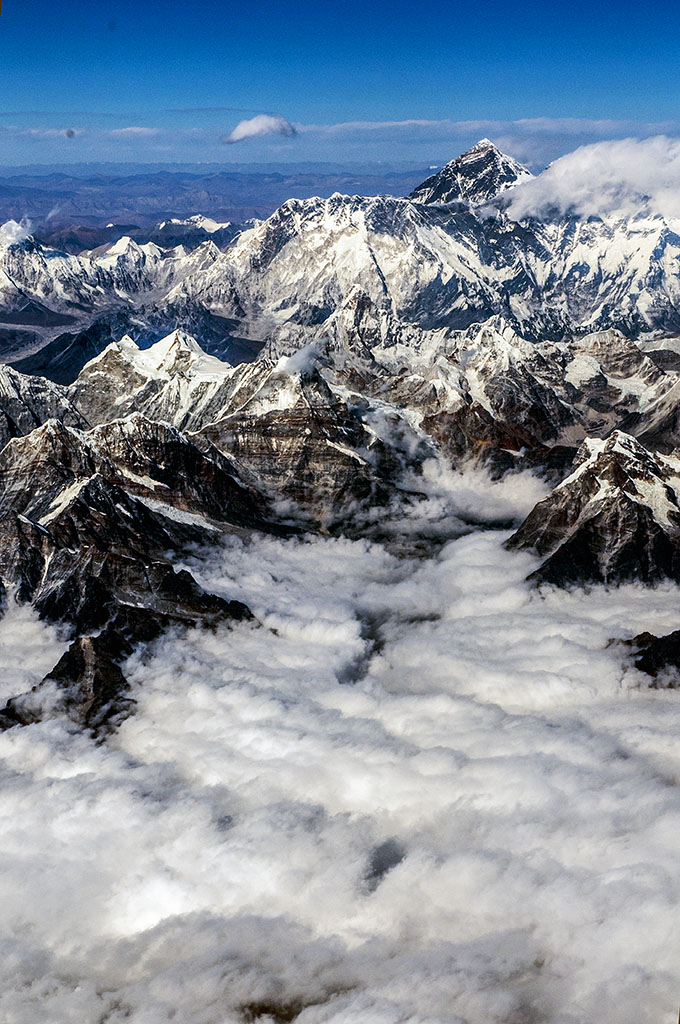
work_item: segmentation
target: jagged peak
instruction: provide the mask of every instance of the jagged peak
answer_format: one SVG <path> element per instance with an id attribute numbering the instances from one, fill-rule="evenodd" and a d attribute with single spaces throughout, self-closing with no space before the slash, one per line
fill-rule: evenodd
<path id="1" fill-rule="evenodd" d="M 208 259 L 213 261 L 221 256 L 222 252 L 212 239 L 207 239 L 200 243 L 196 248 L 189 252 L 181 245 L 170 251 L 174 253 L 180 250 L 184 256 L 188 256 L 193 262 L 198 262 Z"/>
<path id="2" fill-rule="evenodd" d="M 488 139 L 484 138 L 428 178 L 409 195 L 411 201 L 437 205 L 463 201 L 475 206 L 489 201 L 518 182 L 532 176 L 527 168 L 511 157 L 503 153 Z"/>
<path id="3" fill-rule="evenodd" d="M 619 429 L 615 429 L 605 439 L 595 438 L 585 438 L 577 453 L 576 460 L 579 464 L 588 461 L 594 461 L 602 455 L 623 456 L 654 462 L 655 456 L 639 441 L 633 436 Z"/>
<path id="4" fill-rule="evenodd" d="M 140 354 L 145 362 L 158 372 L 172 375 L 179 371 L 222 376 L 232 368 L 230 364 L 206 353 L 194 337 L 181 329 L 176 329 Z"/>
<path id="5" fill-rule="evenodd" d="M 137 244 L 129 235 L 123 235 L 115 242 L 110 245 L 102 255 L 109 256 L 113 256 L 126 255 L 132 252 L 136 254 L 142 252 L 142 247 Z"/>
<path id="6" fill-rule="evenodd" d="M 661 504 L 666 504 L 663 494 L 665 480 L 677 477 L 680 472 L 680 460 L 651 452 L 633 436 L 617 428 L 605 438 L 585 438 L 575 457 L 572 471 L 558 486 L 553 493 L 567 492 L 580 485 L 587 475 L 598 479 L 603 492 L 623 489 L 630 498 L 649 504 L 653 511 Z M 635 488 L 624 487 L 625 480 L 646 482 L 645 495 L 636 495 Z M 656 486 L 650 490 L 652 482 Z M 654 491 L 660 488 L 659 495 Z"/>
<path id="7" fill-rule="evenodd" d="M 487 137 L 483 137 L 468 150 L 467 153 L 477 151 L 483 149 L 488 149 L 490 148 L 496 150 L 496 152 L 500 152 L 493 142 Z"/>
<path id="8" fill-rule="evenodd" d="M 492 141 L 487 138 L 482 138 L 476 143 L 444 165 L 444 167 L 450 167 L 457 164 L 463 164 L 469 160 L 479 157 L 482 154 L 486 154 L 492 158 L 498 158 L 505 161 L 517 162 L 513 158 L 503 153 Z"/>
<path id="9" fill-rule="evenodd" d="M 100 364 L 107 362 L 113 356 L 118 356 L 122 358 L 127 362 L 134 363 L 136 357 L 141 351 L 139 347 L 129 334 L 125 334 L 120 338 L 111 342 L 99 353 L 87 362 L 80 371 L 81 375 L 85 375 L 100 368 Z"/>
<path id="10" fill-rule="evenodd" d="M 514 535 L 506 542 L 508 547 L 530 549 L 547 560 L 528 578 L 563 586 L 593 582 L 654 581 L 665 577 L 678 579 L 680 575 L 680 460 L 650 452 L 631 435 L 615 429 L 607 439 L 587 438 L 579 451 L 580 462 L 569 476 L 532 510 Z"/>
<path id="11" fill-rule="evenodd" d="M 177 328 L 145 350 L 147 356 L 155 362 L 163 362 L 171 352 L 185 351 L 200 355 L 206 354 L 194 336 L 179 328 Z"/>
<path id="12" fill-rule="evenodd" d="M 98 355 L 88 362 L 81 371 L 80 377 L 86 377 L 93 372 L 106 372 L 110 367 L 111 357 L 117 357 L 143 378 L 166 380 L 180 374 L 213 378 L 221 378 L 233 368 L 230 364 L 206 353 L 194 336 L 178 328 L 146 349 L 140 348 L 128 334 L 111 343 Z"/>
<path id="13" fill-rule="evenodd" d="M 495 335 L 519 340 L 525 342 L 518 334 L 514 326 L 501 314 L 495 314 L 486 320 L 471 324 L 463 333 L 465 337 L 472 338 L 482 338 L 491 337 Z"/>
<path id="14" fill-rule="evenodd" d="M 185 218 L 172 218 L 161 221 L 157 226 L 159 231 L 169 226 L 192 226 L 205 231 L 210 234 L 231 227 L 232 221 L 219 222 L 200 213 L 196 213 Z"/>
<path id="15" fill-rule="evenodd" d="M 95 442 L 110 440 L 113 436 L 126 437 L 134 440 L 142 436 L 160 436 L 166 440 L 170 438 L 183 444 L 189 444 L 188 439 L 171 424 L 165 421 L 156 419 L 150 419 L 142 412 L 135 410 L 126 416 L 98 425 L 89 432 L 87 436 Z"/>
<path id="16" fill-rule="evenodd" d="M 39 388 L 42 391 L 59 392 L 61 386 L 45 377 L 24 373 L 16 369 L 11 364 L 0 363 L 0 390 L 4 387 L 11 387 L 17 394 L 26 388 L 35 389 Z"/>
<path id="17" fill-rule="evenodd" d="M 509 322 L 501 315 L 496 315 L 481 323 L 473 324 L 460 334 L 458 340 L 458 350 L 462 367 L 472 362 L 481 363 L 501 361 L 506 367 L 517 360 L 524 361 L 535 353 L 534 346 L 519 334 Z"/>
<path id="18" fill-rule="evenodd" d="M 2 451 L 7 453 L 27 451 L 54 450 L 55 446 L 81 449 L 87 446 L 84 432 L 68 425 L 55 418 L 51 418 L 28 433 L 18 437 L 11 438 L 7 443 Z"/>

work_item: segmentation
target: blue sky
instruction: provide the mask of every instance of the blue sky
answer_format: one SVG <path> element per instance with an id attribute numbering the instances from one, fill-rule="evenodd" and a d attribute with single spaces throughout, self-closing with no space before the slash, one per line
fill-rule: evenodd
<path id="1" fill-rule="evenodd" d="M 118 160 L 254 162 L 322 160 L 428 164 L 446 159 L 481 134 L 513 143 L 518 157 L 540 163 L 584 140 L 680 131 L 680 91 L 677 80 L 677 41 L 680 19 L 677 6 L 662 2 L 644 13 L 632 2 L 510 3 L 498 0 L 361 3 L 260 2 L 256 4 L 193 0 L 99 2 L 95 0 L 4 0 L 0 20 L 0 163 Z M 297 127 L 296 135 L 269 134 L 226 145 L 221 140 L 241 121 L 263 113 L 280 116 Z"/>

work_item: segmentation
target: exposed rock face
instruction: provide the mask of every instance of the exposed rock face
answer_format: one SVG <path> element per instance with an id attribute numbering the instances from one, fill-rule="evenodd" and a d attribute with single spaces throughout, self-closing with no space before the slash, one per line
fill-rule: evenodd
<path id="1" fill-rule="evenodd" d="M 101 736 L 134 709 L 129 686 L 121 668 L 121 663 L 134 647 L 111 627 L 95 636 L 79 638 L 73 642 L 54 668 L 37 687 L 27 693 L 11 698 L 0 711 L 0 729 L 10 728 L 16 725 L 28 725 L 51 713 L 66 713 L 76 722 Z"/>
<path id="2" fill-rule="evenodd" d="M 134 701 L 121 666 L 138 644 L 153 641 L 168 627 L 213 627 L 221 622 L 253 620 L 249 609 L 239 601 L 228 601 L 202 592 L 186 572 L 176 573 L 169 586 L 167 567 L 160 571 L 165 580 L 169 607 L 168 612 L 142 607 L 120 606 L 106 626 L 93 636 L 82 636 L 73 641 L 56 665 L 32 691 L 10 699 L 0 711 L 0 730 L 19 725 L 27 725 L 53 714 L 67 714 L 75 723 L 88 729 L 97 737 L 104 737 L 134 710 Z"/>
<path id="3" fill-rule="evenodd" d="M 372 506 L 385 504 L 393 492 L 392 478 L 397 475 L 397 460 L 388 450 L 333 393 L 318 371 L 302 372 L 286 378 L 285 384 L 271 375 L 266 385 L 237 411 L 203 427 L 200 433 L 223 451 L 229 451 L 283 497 L 291 500 L 314 516 L 324 528 L 348 524 L 357 505 Z"/>
<path id="4" fill-rule="evenodd" d="M 463 200 L 474 204 L 486 202 L 523 180 L 531 177 L 530 172 L 516 161 L 500 152 L 488 139 L 482 139 L 468 151 L 448 163 L 439 171 L 427 179 L 410 194 L 409 198 L 415 202 L 434 204 L 445 204 Z"/>
<path id="5" fill-rule="evenodd" d="M 0 366 L 0 449 L 12 438 L 24 435 L 50 418 L 54 418 L 69 426 L 78 427 L 85 426 L 86 422 L 70 400 L 67 394 L 62 388 L 43 378 L 31 377 L 19 373 L 7 366 Z"/>
<path id="6" fill-rule="evenodd" d="M 233 367 L 205 354 L 192 337 L 176 332 L 143 352 L 128 337 L 107 348 L 101 356 L 87 364 L 69 392 L 74 403 L 92 423 L 107 419 L 113 412 L 127 416 L 135 409 L 151 419 L 168 421 L 187 433 L 193 444 L 222 452 L 223 461 L 231 459 L 276 498 L 294 502 L 303 516 L 327 528 L 347 522 L 355 505 L 382 504 L 392 496 L 399 459 L 370 431 L 306 358 L 263 360 Z"/>
<path id="7" fill-rule="evenodd" d="M 271 511 L 265 498 L 240 478 L 234 463 L 203 440 L 200 449 L 168 424 L 154 423 L 138 415 L 84 432 L 51 420 L 24 437 L 11 440 L 0 453 L 0 579 L 19 601 L 31 601 L 43 618 L 68 623 L 76 639 L 57 667 L 32 694 L 13 699 L 0 714 L 0 725 L 24 724 L 60 710 L 100 734 L 131 708 L 121 664 L 134 645 L 152 639 L 170 625 L 194 626 L 252 617 L 246 606 L 204 592 L 187 571 L 175 572 L 170 560 L 188 544 L 204 544 L 229 529 L 278 528 L 266 518 Z"/>
<path id="8" fill-rule="evenodd" d="M 578 453 L 575 470 L 543 501 L 538 504 L 507 543 L 508 547 L 533 550 L 545 560 L 532 577 L 536 581 L 564 585 L 588 582 L 616 583 L 635 580 L 650 582 L 664 578 L 680 580 L 680 462 L 674 458 L 651 454 L 632 437 L 616 431 L 605 441 L 586 441 Z"/>
<path id="9" fill-rule="evenodd" d="M 76 431 L 52 419 L 26 437 L 11 440 L 0 453 L 0 508 L 23 516 L 45 526 L 58 519 L 66 505 L 77 502 L 84 488 L 91 494 L 117 489 L 146 500 L 170 518 L 176 509 L 189 510 L 212 521 L 237 526 L 265 525 L 268 510 L 265 500 L 241 480 L 235 462 L 202 441 L 202 451 L 168 424 L 153 422 L 136 413 L 127 419 L 103 425 L 88 432 Z"/>
<path id="10" fill-rule="evenodd" d="M 421 422 L 425 430 L 451 458 L 454 464 L 483 463 L 495 478 L 516 470 L 532 469 L 557 484 L 568 474 L 577 450 L 569 444 L 545 444 L 520 423 L 498 420 L 484 407 L 476 403 L 459 407 L 455 412 L 443 412 L 426 415 Z"/>

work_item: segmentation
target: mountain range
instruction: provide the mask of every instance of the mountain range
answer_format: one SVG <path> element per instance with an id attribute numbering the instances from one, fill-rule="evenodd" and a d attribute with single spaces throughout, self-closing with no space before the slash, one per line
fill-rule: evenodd
<path id="1" fill-rule="evenodd" d="M 433 459 L 455 469 L 481 465 L 495 479 L 529 469 L 553 488 L 506 541 L 510 549 L 529 549 L 542 560 L 531 582 L 563 586 L 680 578 L 680 325 L 679 224 L 643 210 L 594 218 L 568 214 L 513 219 L 511 196 L 532 183 L 530 172 L 484 139 L 403 197 L 346 195 L 288 200 L 265 220 L 236 225 L 201 216 L 168 218 L 142 237 L 107 238 L 77 252 L 61 251 L 28 234 L 0 247 L 0 518 L 2 587 L 71 631 L 71 648 L 36 689 L 10 699 L 0 717 L 5 728 L 62 712 L 102 735 L 132 709 L 121 665 L 129 651 L 170 626 L 208 629 L 218 620 L 253 618 L 248 608 L 227 596 L 208 593 L 175 561 L 188 546 L 212 544 L 227 533 L 339 534 L 379 541 L 398 554 L 415 542 L 398 524 L 417 515 L 424 496 L 423 470 Z M 433 550 L 447 535 L 446 526 L 419 536 L 420 550 Z"/>

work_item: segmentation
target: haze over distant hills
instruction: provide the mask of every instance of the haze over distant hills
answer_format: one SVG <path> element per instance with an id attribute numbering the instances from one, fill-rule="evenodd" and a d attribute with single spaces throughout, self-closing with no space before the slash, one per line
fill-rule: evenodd
<path id="1" fill-rule="evenodd" d="M 49 239 L 51 231 L 74 225 L 101 227 L 111 221 L 126 225 L 145 226 L 160 220 L 200 213 L 223 220 L 241 221 L 251 217 L 267 217 L 287 199 L 329 195 L 337 191 L 355 194 L 405 194 L 423 179 L 427 169 L 381 170 L 378 166 L 354 171 L 331 165 L 238 169 L 219 167 L 169 165 L 147 168 L 143 166 L 74 165 L 60 168 L 0 168 L 0 221 L 28 219 L 41 236 Z"/>

